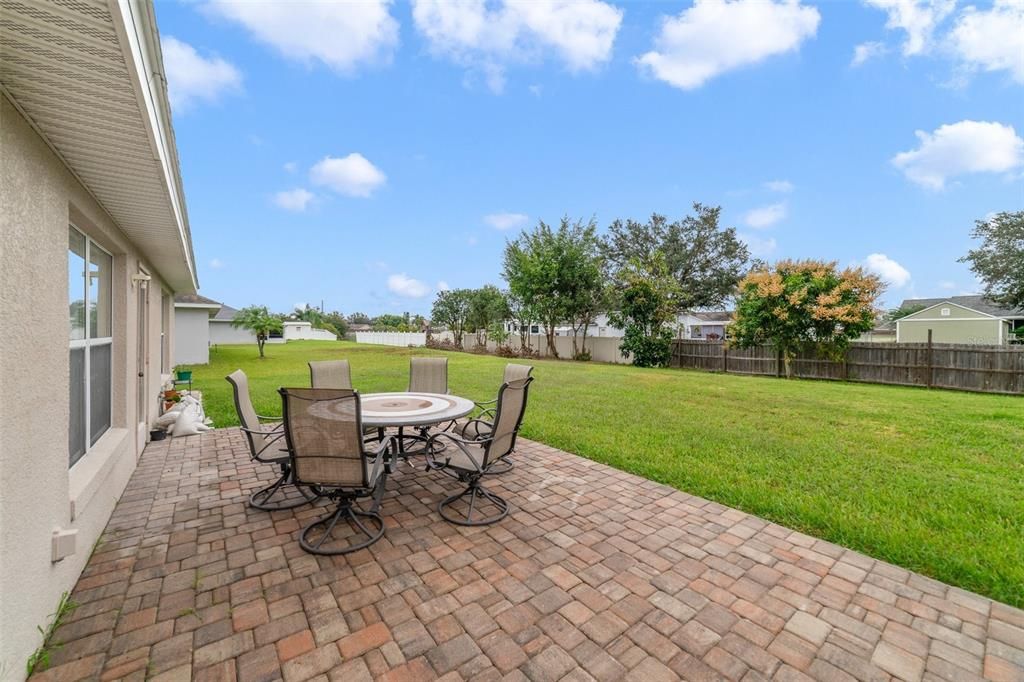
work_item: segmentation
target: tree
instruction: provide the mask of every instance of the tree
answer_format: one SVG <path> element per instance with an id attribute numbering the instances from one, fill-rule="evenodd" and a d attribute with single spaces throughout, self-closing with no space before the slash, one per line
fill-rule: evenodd
<path id="1" fill-rule="evenodd" d="M 739 240 L 733 227 L 723 228 L 719 226 L 721 208 L 693 203 L 694 214 L 670 223 L 665 216 L 653 214 L 647 223 L 616 220 L 610 227 L 604 243 L 604 250 L 612 271 L 627 267 L 637 258 L 643 263 L 657 251 L 663 253 L 668 271 L 680 285 L 680 309 L 712 308 L 721 307 L 734 294 L 736 284 L 743 275 L 750 256 L 748 248 Z"/>
<path id="2" fill-rule="evenodd" d="M 673 333 L 672 324 L 678 314 L 681 289 L 674 276 L 669 272 L 664 254 L 657 250 L 644 261 L 636 258 L 619 269 L 615 288 L 617 308 L 609 317 L 612 324 L 625 330 L 620 350 L 626 358 L 632 356 L 634 365 L 644 367 L 666 366 L 670 358 Z"/>
<path id="3" fill-rule="evenodd" d="M 467 289 L 455 289 L 451 290 L 439 291 L 432 307 L 431 317 L 432 323 L 446 326 L 452 334 L 455 345 L 461 347 L 469 313 L 470 300 L 472 292 Z"/>
<path id="4" fill-rule="evenodd" d="M 372 320 L 372 327 L 374 331 L 408 331 L 408 326 L 407 319 L 404 315 L 390 314 L 382 314 Z"/>
<path id="5" fill-rule="evenodd" d="M 261 359 L 265 358 L 264 349 L 266 341 L 272 333 L 282 333 L 283 325 L 281 318 L 270 313 L 266 306 L 250 306 L 239 310 L 232 322 L 233 327 L 247 329 L 255 334 Z"/>
<path id="6" fill-rule="evenodd" d="M 883 316 L 886 321 L 894 321 L 924 310 L 926 306 L 918 304 L 909 305 L 887 311 Z"/>
<path id="7" fill-rule="evenodd" d="M 367 314 L 358 312 L 350 315 L 348 319 L 349 324 L 371 324 L 371 318 Z"/>
<path id="8" fill-rule="evenodd" d="M 476 334 L 478 344 L 483 345 L 487 344 L 488 334 L 494 324 L 503 322 L 509 315 L 508 305 L 504 294 L 495 285 L 486 285 L 478 289 L 472 290 L 470 294 L 468 317 L 466 323 L 467 330 L 473 330 Z"/>
<path id="9" fill-rule="evenodd" d="M 998 213 L 990 219 L 977 220 L 971 237 L 982 240 L 981 246 L 968 252 L 959 262 L 969 263 L 971 270 L 984 283 L 986 296 L 996 303 L 1011 308 L 1024 308 L 1024 211 Z"/>
<path id="10" fill-rule="evenodd" d="M 522 298 L 515 295 L 511 291 L 506 293 L 506 298 L 509 308 L 509 317 L 518 329 L 520 340 L 520 349 L 529 349 L 531 346 L 531 339 L 530 330 L 534 321 L 536 320 L 536 314 L 531 305 L 524 302 Z"/>
<path id="11" fill-rule="evenodd" d="M 541 220 L 532 231 L 523 231 L 517 239 L 506 244 L 504 256 L 503 275 L 512 294 L 530 308 L 544 327 L 549 354 L 558 358 L 554 340 L 557 326 L 567 321 L 574 325 L 574 352 L 579 353 L 576 342 L 576 334 L 582 321 L 593 309 L 591 298 L 598 285 L 603 286 L 602 273 L 595 222 L 571 221 L 563 216 L 558 229 L 553 229 Z"/>
<path id="12" fill-rule="evenodd" d="M 739 284 L 736 318 L 729 331 L 733 343 L 743 348 L 761 344 L 770 344 L 782 354 L 787 378 L 792 375 L 791 361 L 799 351 L 812 348 L 829 355 L 839 356 L 852 340 L 874 327 L 876 313 L 874 304 L 884 288 L 879 278 L 858 267 L 837 271 L 836 263 L 811 260 L 797 261 L 783 260 L 768 268 L 751 272 Z"/>
<path id="13" fill-rule="evenodd" d="M 348 331 L 349 322 L 345 316 L 340 311 L 332 311 L 332 312 L 324 314 L 323 319 L 324 323 L 332 325 L 333 329 L 337 332 L 339 336 L 344 336 Z"/>

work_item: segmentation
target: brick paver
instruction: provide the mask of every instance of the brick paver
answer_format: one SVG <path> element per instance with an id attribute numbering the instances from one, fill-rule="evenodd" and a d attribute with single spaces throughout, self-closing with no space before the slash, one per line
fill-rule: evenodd
<path id="1" fill-rule="evenodd" d="M 228 429 L 149 445 L 72 597 L 79 606 L 57 633 L 50 669 L 37 680 L 358 680 L 362 679 L 597 680 L 725 679 L 736 680 L 1024 680 L 1024 612 L 713 503 L 537 443 L 521 441 L 514 469 L 489 484 L 513 503 L 511 516 L 493 527 L 465 529 L 441 521 L 435 503 L 454 488 L 450 479 L 404 466 L 390 479 L 384 507 L 387 535 L 370 549 L 342 557 L 312 557 L 298 548 L 297 530 L 322 512 L 322 504 L 274 514 L 247 508 L 246 495 L 272 478 L 271 468 L 253 464 L 238 430 Z"/>

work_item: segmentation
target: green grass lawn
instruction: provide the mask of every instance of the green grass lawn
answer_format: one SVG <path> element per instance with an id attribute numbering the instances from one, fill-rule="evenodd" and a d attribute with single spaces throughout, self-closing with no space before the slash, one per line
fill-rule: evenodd
<path id="1" fill-rule="evenodd" d="M 860 384 L 802 381 L 554 361 L 536 361 L 535 379 L 522 435 L 754 514 L 1019 607 L 1024 606 L 1024 398 Z M 329 342 L 293 342 L 267 346 L 267 359 L 259 360 L 255 346 L 223 346 L 211 352 L 211 365 L 195 368 L 195 386 L 204 392 L 207 413 L 218 427 L 238 424 L 225 375 L 240 367 L 248 373 L 258 413 L 280 414 L 279 386 L 309 386 L 307 361 L 342 357 L 351 360 L 354 386 L 362 392 L 405 390 L 409 355 L 438 355 L 435 351 Z M 451 392 L 475 399 L 494 398 L 506 359 L 452 352 L 449 367 Z"/>

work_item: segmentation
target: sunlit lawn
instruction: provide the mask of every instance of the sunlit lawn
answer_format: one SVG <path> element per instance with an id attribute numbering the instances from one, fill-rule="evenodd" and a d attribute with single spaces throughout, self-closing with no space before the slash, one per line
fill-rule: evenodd
<path id="1" fill-rule="evenodd" d="M 1024 398 L 845 383 L 797 381 L 583 363 L 538 361 L 523 436 L 653 479 L 1018 606 L 1024 606 Z M 405 390 L 408 380 L 408 357 L 438 352 L 334 342 L 293 342 L 267 347 L 267 358 L 259 361 L 255 346 L 223 346 L 211 351 L 211 365 L 195 368 L 195 384 L 204 393 L 207 412 L 219 427 L 238 424 L 225 375 L 241 366 L 249 375 L 258 413 L 280 413 L 279 386 L 308 386 L 307 361 L 341 357 L 351 360 L 354 385 L 362 392 Z M 494 397 L 506 359 L 452 352 L 449 365 L 451 392 L 475 399 Z"/>

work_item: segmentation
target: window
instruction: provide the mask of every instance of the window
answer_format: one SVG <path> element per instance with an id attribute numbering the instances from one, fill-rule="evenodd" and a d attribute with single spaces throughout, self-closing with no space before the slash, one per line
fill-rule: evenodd
<path id="1" fill-rule="evenodd" d="M 111 311 L 112 257 L 73 227 L 69 227 L 68 290 L 69 296 L 70 346 L 70 384 L 69 465 L 74 465 L 111 426 L 112 340 Z"/>
<path id="2" fill-rule="evenodd" d="M 948 308 L 942 308 L 940 312 L 941 316 L 950 316 L 950 308 L 946 307 Z"/>

